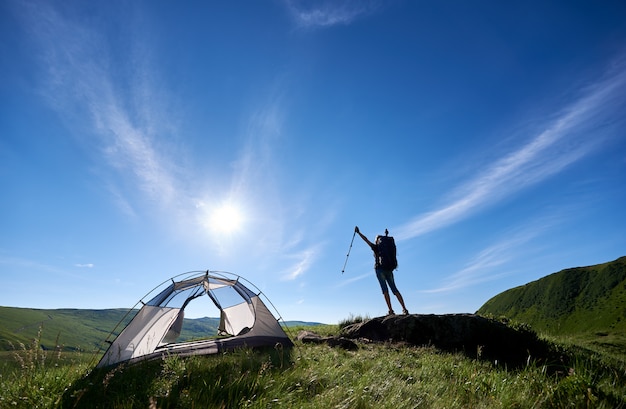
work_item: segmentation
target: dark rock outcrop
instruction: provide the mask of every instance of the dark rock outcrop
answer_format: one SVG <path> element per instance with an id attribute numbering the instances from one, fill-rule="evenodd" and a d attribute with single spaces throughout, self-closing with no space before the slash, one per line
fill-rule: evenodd
<path id="1" fill-rule="evenodd" d="M 358 348 L 357 344 L 353 341 L 349 339 L 342 337 L 323 337 L 313 332 L 307 331 L 301 331 L 297 336 L 296 340 L 306 343 L 314 343 L 319 344 L 323 343 L 328 345 L 332 347 L 339 347 L 348 350 L 357 350 Z"/>
<path id="2" fill-rule="evenodd" d="M 445 315 L 395 315 L 375 318 L 345 327 L 339 335 L 345 338 L 367 340 L 378 342 L 401 342 L 419 346 L 431 346 L 445 351 L 462 352 L 470 357 L 488 360 L 512 367 L 524 366 L 529 360 L 543 362 L 556 359 L 549 344 L 539 339 L 535 333 L 527 329 L 515 329 L 501 322 L 470 314 L 447 314 Z"/>

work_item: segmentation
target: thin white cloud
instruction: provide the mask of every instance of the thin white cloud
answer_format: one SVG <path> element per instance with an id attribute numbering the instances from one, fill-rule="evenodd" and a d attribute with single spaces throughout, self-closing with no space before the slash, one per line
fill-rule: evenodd
<path id="1" fill-rule="evenodd" d="M 244 144 L 234 167 L 233 181 L 230 194 L 235 197 L 242 197 L 249 203 L 250 219 L 253 233 L 257 237 L 254 248 L 261 249 L 262 256 L 274 259 L 280 258 L 299 259 L 297 263 L 284 272 L 283 277 L 287 280 L 293 280 L 301 276 L 310 269 L 323 243 L 319 241 L 307 248 L 308 242 L 334 218 L 333 206 L 328 206 L 331 210 L 317 216 L 314 228 L 304 226 L 308 217 L 307 210 L 311 200 L 309 189 L 299 190 L 300 186 L 288 189 L 281 185 L 285 169 L 280 167 L 284 161 L 278 155 L 290 136 L 284 133 L 284 121 L 287 116 L 285 84 L 278 79 L 273 85 L 267 97 L 251 115 L 247 125 Z"/>
<path id="2" fill-rule="evenodd" d="M 367 278 L 370 278 L 373 274 L 374 273 L 370 272 L 361 275 L 345 279 L 342 281 L 335 286 L 335 288 L 340 288 L 349 285 Z M 344 273 L 344 278 L 345 278 L 345 274 Z"/>
<path id="3" fill-rule="evenodd" d="M 561 171 L 592 152 L 602 144 L 615 123 L 623 120 L 623 112 L 626 95 L 626 69 L 615 69 L 606 78 L 587 88 L 579 99 L 570 104 L 553 119 L 540 126 L 541 131 L 520 147 L 488 165 L 452 192 L 452 199 L 437 209 L 417 216 L 407 223 L 395 229 L 397 239 L 409 239 L 442 228 L 466 218 L 485 207 L 493 205 L 503 199 L 523 189 L 536 184 Z"/>
<path id="4" fill-rule="evenodd" d="M 299 27 L 308 28 L 329 27 L 337 25 L 348 25 L 358 18 L 371 14 L 380 7 L 380 1 L 356 0 L 284 0 L 287 8 Z"/>
<path id="5" fill-rule="evenodd" d="M 545 224 L 542 228 L 536 229 L 528 229 L 518 233 L 510 235 L 505 239 L 490 246 L 481 251 L 462 269 L 446 278 L 443 285 L 437 288 L 428 290 L 419 291 L 425 293 L 442 293 L 456 291 L 479 284 L 496 280 L 508 274 L 502 267 L 516 257 L 516 250 L 538 235 L 540 230 L 546 229 Z"/>
<path id="6" fill-rule="evenodd" d="M 141 71 L 146 67 L 133 64 L 139 59 L 130 54 L 118 71 L 110 69 L 115 65 L 109 57 L 111 51 L 105 38 L 95 29 L 65 15 L 51 3 L 45 2 L 31 3 L 25 2 L 18 12 L 39 55 L 43 81 L 41 85 L 43 95 L 66 123 L 71 127 L 84 146 L 91 149 L 96 146 L 108 165 L 115 170 L 132 193 L 136 187 L 146 196 L 159 203 L 167 204 L 177 196 L 175 175 L 175 169 L 164 150 L 157 147 L 164 142 L 163 135 L 154 135 L 154 129 L 162 128 L 169 129 L 167 125 L 161 127 L 154 123 L 160 109 L 152 95 L 149 75 Z M 121 190 L 116 188 L 114 198 L 116 203 L 127 203 L 123 206 L 125 213 L 130 213 L 127 199 L 120 200 Z M 115 78 L 125 71 L 132 73 L 130 78 Z"/>
<path id="7" fill-rule="evenodd" d="M 476 285 L 497 280 L 505 276 L 513 274 L 516 267 L 509 267 L 521 259 L 531 257 L 532 253 L 538 249 L 541 244 L 533 243 L 547 232 L 556 227 L 571 220 L 573 212 L 577 212 L 588 204 L 585 203 L 573 203 L 560 208 L 556 211 L 550 211 L 532 220 L 524 221 L 522 225 L 502 233 L 502 238 L 480 251 L 460 270 L 443 278 L 438 288 L 420 291 L 424 293 L 443 293 L 464 290 Z M 524 249 L 524 253 L 520 254 L 520 249 Z"/>
<path id="8" fill-rule="evenodd" d="M 105 154 L 110 163 L 123 173 L 129 171 L 142 191 L 149 197 L 167 204 L 171 202 L 177 195 L 176 188 L 176 181 L 169 168 L 169 158 L 157 150 L 152 136 L 143 129 L 132 124 L 132 121 L 116 101 L 94 101 L 92 108 L 92 114 L 97 120 L 98 128 L 105 144 Z"/>
<path id="9" fill-rule="evenodd" d="M 298 226 L 301 215 L 297 200 L 293 195 L 286 200 L 279 185 L 281 178 L 280 159 L 276 157 L 276 151 L 288 136 L 283 134 L 283 127 L 286 114 L 284 84 L 278 79 L 272 86 L 267 97 L 249 117 L 241 151 L 234 165 L 230 196 L 250 203 L 248 208 L 252 234 L 256 236 L 254 246 L 260 258 L 271 262 L 278 259 L 291 261 L 291 265 L 278 275 L 285 281 L 292 281 L 301 277 L 309 270 L 316 260 L 323 244 L 319 242 L 307 247 L 305 230 Z"/>
<path id="10" fill-rule="evenodd" d="M 109 181 L 110 182 L 105 182 L 105 187 L 109 193 L 112 198 L 113 202 L 118 209 L 128 217 L 133 219 L 137 217 L 137 213 L 127 198 L 122 194 L 117 186 Z"/>
<path id="11" fill-rule="evenodd" d="M 75 267 L 82 268 L 93 268 L 95 265 L 92 263 L 88 263 L 80 264 L 82 263 L 79 263 L 75 264 Z"/>
<path id="12" fill-rule="evenodd" d="M 281 140 L 284 115 L 280 95 L 274 94 L 264 101 L 261 109 L 252 113 L 248 122 L 243 148 L 235 164 L 235 170 L 231 189 L 233 195 L 237 195 L 240 191 L 255 190 L 262 192 L 266 192 L 268 188 L 274 188 L 274 178 L 276 174 L 274 151 L 277 144 Z"/>
<path id="13" fill-rule="evenodd" d="M 4 256 L 0 255 L 0 264 L 2 264 L 23 269 L 29 269 L 33 271 L 40 271 L 53 273 L 58 274 L 65 274 L 66 271 L 57 267 L 31 260 L 17 257 Z"/>
<path id="14" fill-rule="evenodd" d="M 310 267 L 317 257 L 318 251 L 316 247 L 312 247 L 304 250 L 292 257 L 299 260 L 287 270 L 283 275 L 283 280 L 290 281 L 295 280 L 306 272 Z"/>
<path id="15" fill-rule="evenodd" d="M 30 272 L 35 275 L 44 273 L 50 275 L 69 277 L 73 279 L 81 279 L 85 278 L 69 271 L 69 270 L 49 264 L 42 263 L 38 261 L 17 257 L 5 256 L 0 255 L 0 265 L 5 265 L 9 268 L 14 269 L 18 275 L 18 271 L 25 271 Z"/>

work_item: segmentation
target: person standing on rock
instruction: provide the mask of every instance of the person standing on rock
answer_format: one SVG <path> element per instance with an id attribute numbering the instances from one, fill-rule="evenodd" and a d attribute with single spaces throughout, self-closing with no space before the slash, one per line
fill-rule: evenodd
<path id="1" fill-rule="evenodd" d="M 393 272 L 397 266 L 395 254 L 395 244 L 392 237 L 387 236 L 389 231 L 385 230 L 385 236 L 376 236 L 375 244 L 370 241 L 367 237 L 362 234 L 357 226 L 355 226 L 355 231 L 370 247 L 374 254 L 375 260 L 375 266 L 376 276 L 378 280 L 385 300 L 389 310 L 388 315 L 394 315 L 389 293 L 389 288 L 398 300 L 402 308 L 402 314 L 407 315 L 408 311 L 405 306 L 403 298 L 396 286 Z M 390 241 L 393 248 L 391 251 L 394 254 L 389 254 L 390 250 L 386 243 Z"/>

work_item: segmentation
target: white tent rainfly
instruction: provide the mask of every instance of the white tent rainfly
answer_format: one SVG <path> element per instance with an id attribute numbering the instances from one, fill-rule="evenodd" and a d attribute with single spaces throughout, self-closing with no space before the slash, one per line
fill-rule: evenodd
<path id="1" fill-rule="evenodd" d="M 248 282 L 244 285 L 242 277 L 230 273 L 209 271 L 187 272 L 163 283 L 149 293 L 136 305 L 143 305 L 128 324 L 112 342 L 102 358 L 96 367 L 104 367 L 124 362 L 133 362 L 158 358 L 173 354 L 183 356 L 212 354 L 240 347 L 274 346 L 278 344 L 284 347 L 292 347 L 292 343 L 275 317 L 261 298 L 262 292 Z M 207 298 L 216 306 L 220 316 L 217 336 L 193 341 L 177 342 L 183 328 L 185 310 L 192 301 Z M 272 304 L 264 297 L 269 305 Z"/>

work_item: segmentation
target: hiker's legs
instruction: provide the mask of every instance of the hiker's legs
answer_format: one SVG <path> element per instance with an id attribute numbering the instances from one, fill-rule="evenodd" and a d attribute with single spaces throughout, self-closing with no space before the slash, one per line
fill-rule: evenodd
<path id="1" fill-rule="evenodd" d="M 408 314 L 408 311 L 404 303 L 403 297 L 399 291 L 396 291 L 394 294 L 397 298 L 402 307 L 403 311 L 404 314 Z"/>
<path id="2" fill-rule="evenodd" d="M 408 312 L 404 303 L 403 297 L 397 288 L 395 282 L 393 271 L 388 271 L 385 275 L 386 282 L 388 283 L 389 287 L 394 295 L 396 296 L 402 308 L 403 312 L 403 314 L 408 314 Z"/>
<path id="3" fill-rule="evenodd" d="M 389 314 L 393 313 L 393 308 L 392 310 L 391 302 L 387 285 L 387 278 L 386 271 L 379 268 L 376 268 L 376 276 L 379 282 L 385 301 L 388 307 L 389 313 Z"/>
<path id="4" fill-rule="evenodd" d="M 377 278 L 383 294 L 388 293 L 388 289 L 385 275 L 383 270 L 379 268 L 375 268 Z"/>
<path id="5" fill-rule="evenodd" d="M 389 294 L 389 292 L 384 292 L 383 294 L 387 305 L 388 307 L 389 313 L 393 313 L 393 311 Z"/>

